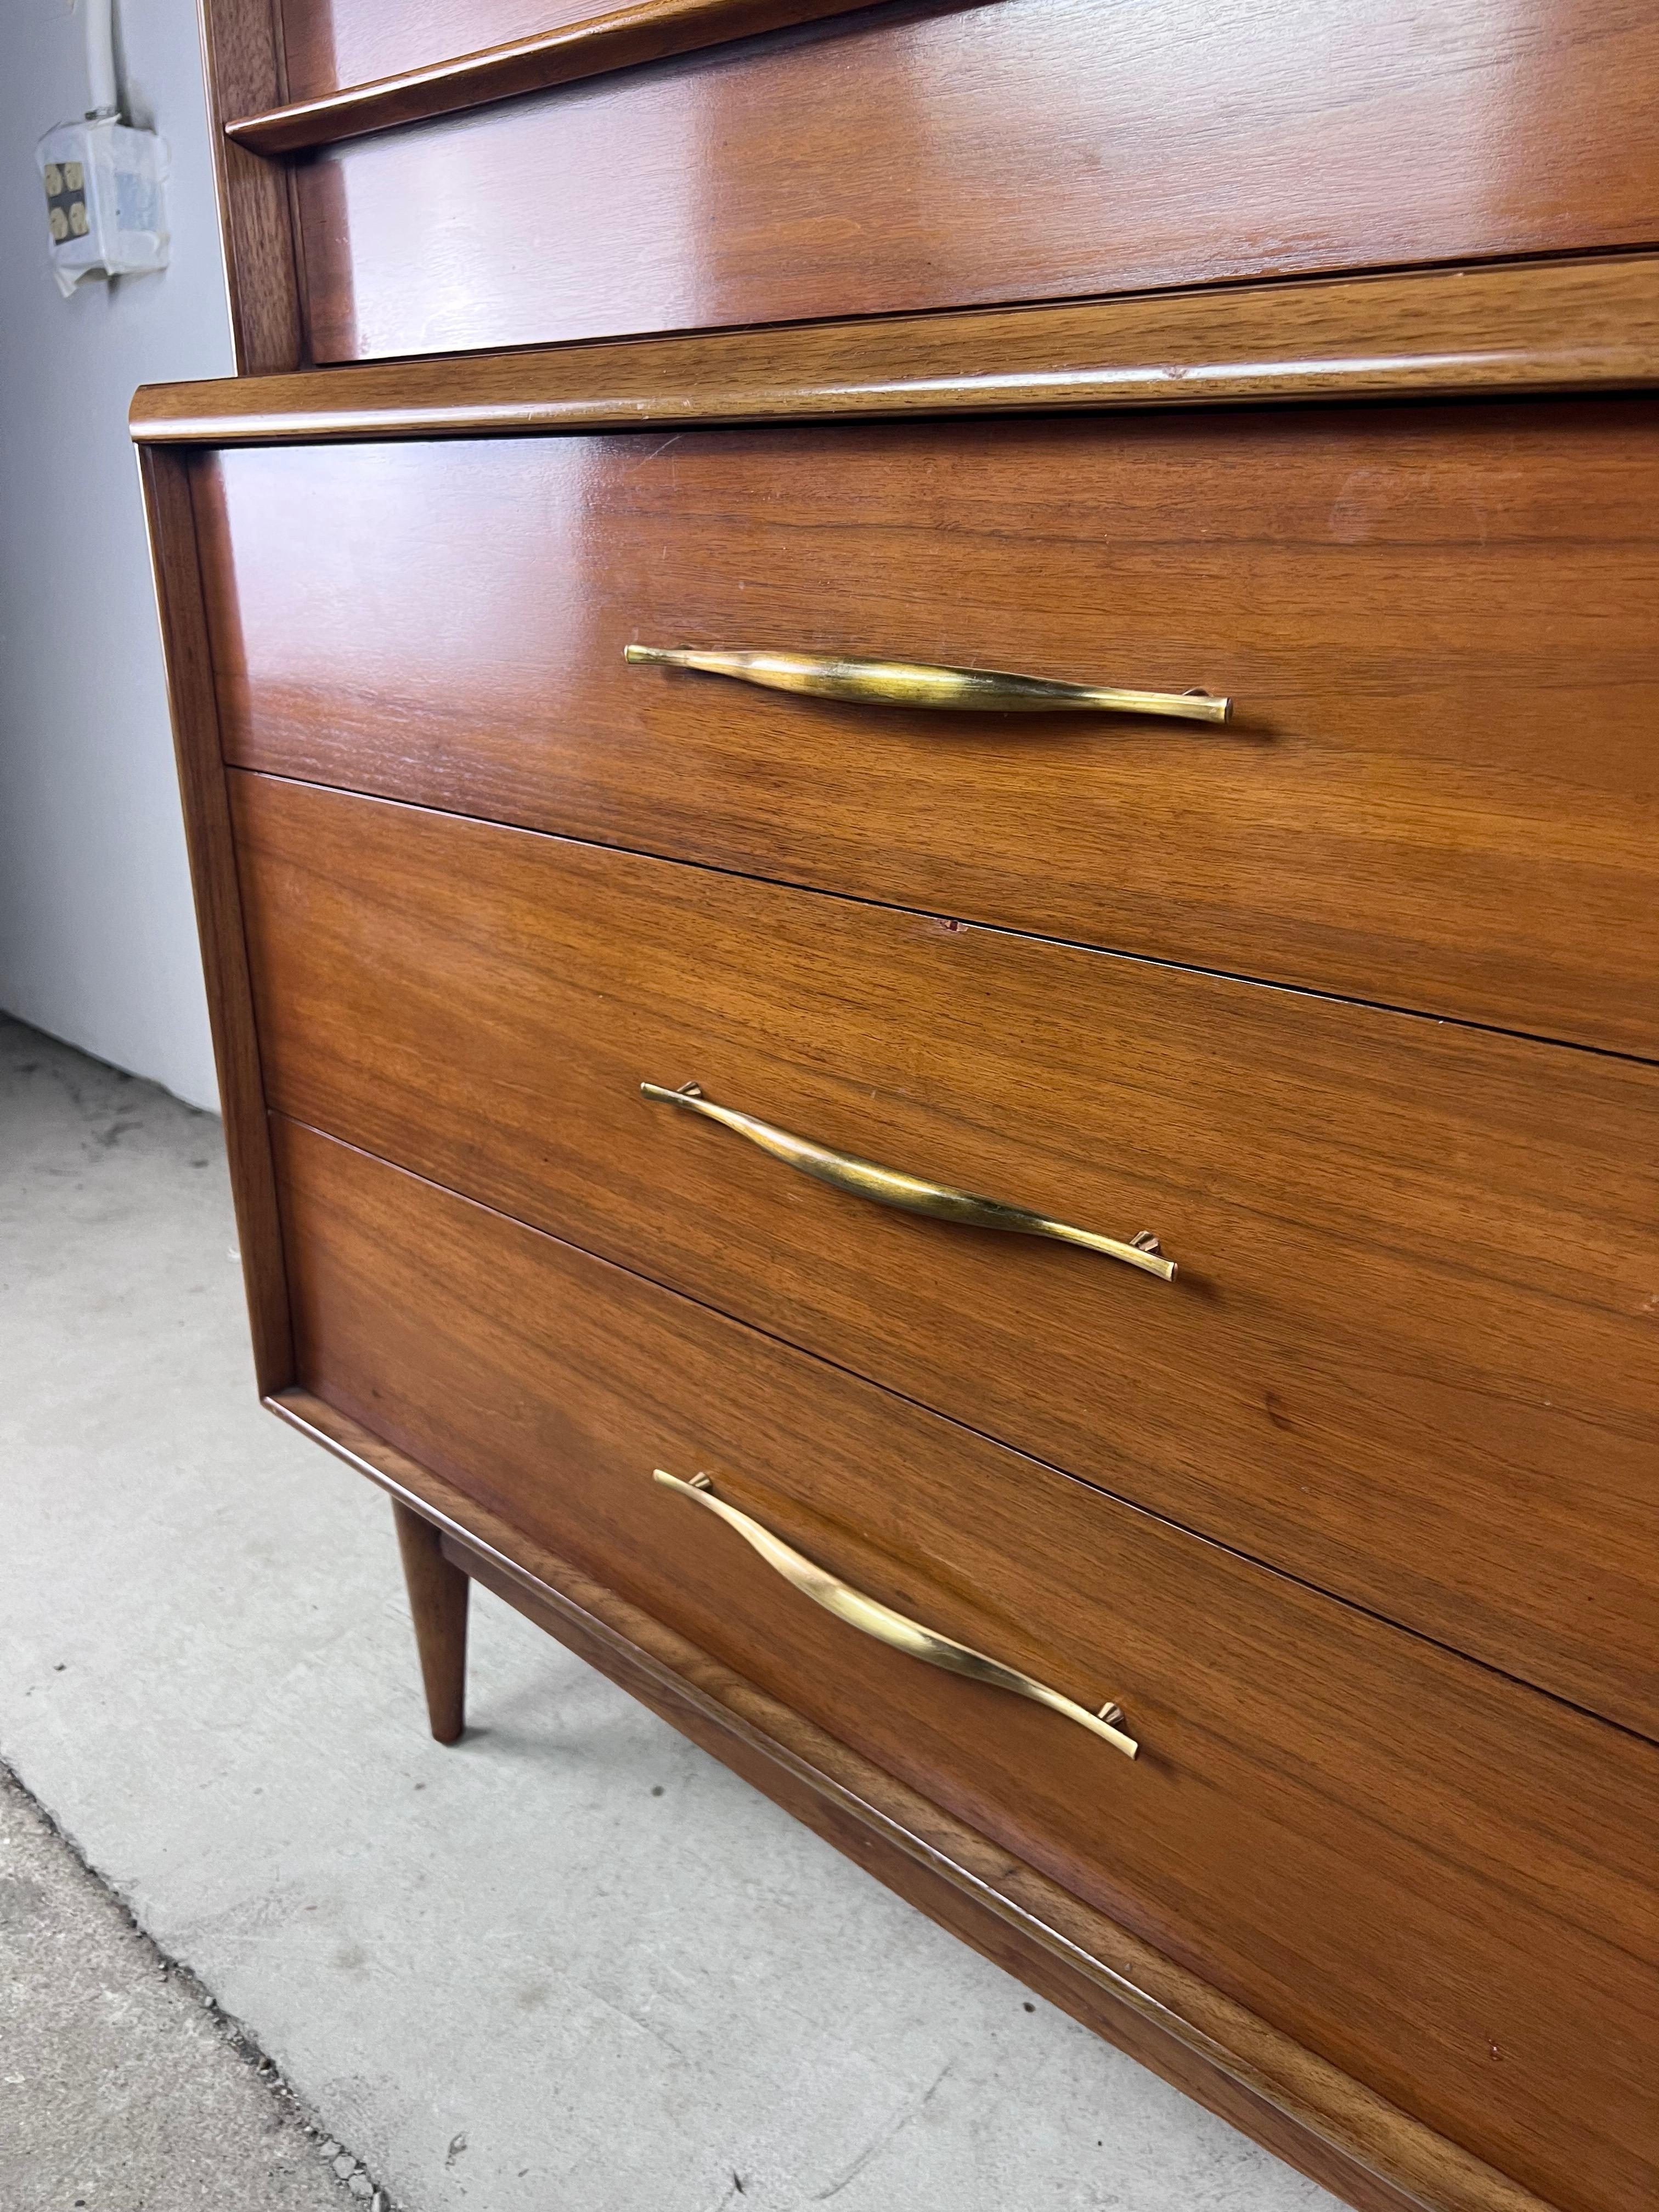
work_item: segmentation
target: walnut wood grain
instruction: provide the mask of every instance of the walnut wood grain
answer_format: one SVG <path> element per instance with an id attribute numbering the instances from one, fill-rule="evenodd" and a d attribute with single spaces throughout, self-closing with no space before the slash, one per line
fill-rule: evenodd
<path id="1" fill-rule="evenodd" d="M 296 1388 L 266 1400 L 269 1410 L 434 1522 L 451 1559 L 784 1807 L 858 1863 L 1004 1967 L 1364 2212 L 1547 2212 L 1539 2198 L 1367 2090 L 1042 1876 L 539 1544 L 337 1408 Z"/>
<path id="2" fill-rule="evenodd" d="M 166 665 L 185 839 L 198 928 L 256 1375 L 261 1394 L 280 1389 L 292 1381 L 292 1343 L 260 1061 L 251 997 L 241 903 L 214 696 L 214 681 L 196 541 L 188 465 L 183 456 L 153 451 L 140 457 L 151 558 Z"/>
<path id="3" fill-rule="evenodd" d="M 1659 240 L 1659 165 L 1649 93 L 1659 64 L 1659 16 L 1633 0 L 1462 0 L 1426 13 L 1412 0 L 1386 0 L 1358 28 L 1341 0 L 1304 0 L 1248 11 L 1179 0 L 1103 12 L 1097 0 L 1004 0 L 968 7 L 906 1 L 319 150 L 295 168 L 310 329 L 318 361 L 343 361 L 605 336 L 1079 296 L 1328 271 L 1648 246 Z"/>
<path id="4" fill-rule="evenodd" d="M 633 4 L 600 13 L 573 12 L 567 21 L 548 26 L 545 9 L 533 34 L 458 56 L 445 54 L 365 82 L 349 83 L 225 123 L 226 138 L 265 159 L 441 116 L 855 9 L 860 0 L 633 0 Z"/>
<path id="5" fill-rule="evenodd" d="M 1630 256 L 1281 283 L 1034 308 L 971 311 L 861 323 L 724 332 L 354 368 L 349 380 L 331 372 L 142 386 L 131 403 L 131 431 L 139 442 L 217 443 L 441 437 L 659 424 L 1089 410 L 1630 389 L 1659 382 L 1659 256 Z"/>
<path id="6" fill-rule="evenodd" d="M 1651 741 L 1659 641 L 1659 414 L 1632 401 L 836 428 L 227 452 L 204 464 L 201 512 L 228 757 L 240 764 L 1131 951 L 1634 1052 L 1659 1052 L 1659 752 Z M 633 641 L 844 652 L 1233 696 L 1236 719 L 1225 732 L 1121 717 L 957 716 L 791 698 L 713 678 L 623 665 Z"/>
<path id="7" fill-rule="evenodd" d="M 200 11 L 205 75 L 235 362 L 240 375 L 295 371 L 306 358 L 296 231 L 289 175 L 228 138 L 220 127 L 224 119 L 254 106 L 268 106 L 285 97 L 279 0 L 203 0 Z"/>
<path id="8" fill-rule="evenodd" d="M 1652 1237 L 1659 1211 L 1659 1069 L 1172 969 L 238 774 L 234 802 L 269 1096 L 274 1106 L 676 1286 L 1278 1565 L 1620 1720 L 1658 1735 L 1659 1326 Z M 1086 1252 L 904 1216 L 803 1180 L 724 1130 L 641 1099 L 639 1084 L 697 1080 L 711 1097 L 828 1146 L 1124 1238 L 1151 1227 L 1182 1271 L 1168 1286 Z"/>
<path id="9" fill-rule="evenodd" d="M 393 1499 L 394 1521 L 418 1653 L 431 1734 L 446 1746 L 459 1741 L 464 1733 L 469 1591 L 468 1576 L 444 1554 L 439 1534 L 433 1522 L 399 1499 Z"/>
<path id="10" fill-rule="evenodd" d="M 357 85 L 444 64 L 458 56 L 531 40 L 538 33 L 574 23 L 597 12 L 593 0 L 466 0 L 463 9 L 450 0 L 281 0 L 286 66 L 286 100 L 297 101 L 319 98 Z"/>
<path id="11" fill-rule="evenodd" d="M 1659 2119 L 1650 2090 L 1659 1954 L 1650 1888 L 1659 1761 L 1655 1747 L 1194 1539 L 628 1274 L 289 1122 L 276 1124 L 301 1383 L 837 1738 L 1380 2094 L 1570 2212 L 1635 2212 L 1659 2184 Z M 888 1652 L 801 1600 L 720 1525 L 649 1482 L 650 1467 L 710 1470 L 726 1496 L 858 1589 L 1084 1698 L 1118 1697 L 1144 1749 L 1133 1765 L 1049 1712 Z"/>

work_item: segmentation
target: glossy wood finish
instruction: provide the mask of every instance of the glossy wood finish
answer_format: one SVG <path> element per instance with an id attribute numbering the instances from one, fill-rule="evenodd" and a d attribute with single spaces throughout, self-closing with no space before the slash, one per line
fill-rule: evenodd
<path id="1" fill-rule="evenodd" d="M 260 1062 L 250 989 L 241 902 L 228 804 L 187 465 L 183 457 L 155 451 L 141 456 L 141 471 L 175 743 L 184 825 L 199 935 L 258 1387 L 263 1394 L 283 1389 L 292 1380 L 292 1342 Z"/>
<path id="2" fill-rule="evenodd" d="M 900 903 L 1635 1052 L 1659 1051 L 1659 754 L 1652 740 L 1659 614 L 1659 414 L 1632 402 L 1243 414 L 823 428 L 224 453 L 204 463 L 198 492 L 228 757 L 235 763 Z M 711 678 L 623 665 L 632 640 L 854 652 L 1178 691 L 1194 684 L 1235 698 L 1235 723 L 1221 732 L 1130 718 L 949 716 L 794 699 Z"/>
<path id="3" fill-rule="evenodd" d="M 1658 1735 L 1659 1326 L 1652 1240 L 1659 1213 L 1659 1070 L 1356 1006 L 1177 971 L 240 775 L 234 805 L 270 1104 L 688 1291 L 1231 1544 L 1617 1718 Z M 1087 1252 L 902 1216 L 800 1178 L 726 1131 L 640 1098 L 639 1083 L 698 1080 L 711 1097 L 833 1147 L 1126 1238 L 1150 1226 L 1182 1271 L 1169 1286 Z"/>
<path id="4" fill-rule="evenodd" d="M 1175 0 L 1103 15 L 1097 0 L 910 1 L 324 150 L 295 170 L 314 357 L 326 361 L 1147 289 L 1322 271 L 1650 245 L 1659 239 L 1659 166 L 1648 91 L 1659 68 L 1659 18 L 1632 0 L 1460 0 L 1427 14 L 1412 0 L 1386 0 L 1358 29 L 1341 0 L 1295 0 L 1249 11 Z"/>
<path id="5" fill-rule="evenodd" d="M 267 158 L 468 109 L 848 10 L 849 0 L 634 0 L 634 4 L 601 13 L 582 10 L 556 27 L 539 21 L 532 35 L 457 57 L 446 54 L 389 75 L 230 120 L 223 128 L 231 142 Z M 423 9 L 412 11 L 425 28 Z"/>
<path id="6" fill-rule="evenodd" d="M 356 368 L 348 382 L 331 372 L 142 386 L 131 404 L 131 432 L 139 442 L 234 443 L 447 436 L 664 424 L 1206 405 L 1632 389 L 1659 382 L 1659 256 L 1629 257 L 1296 283 L 1087 303 L 725 333 Z"/>
<path id="7" fill-rule="evenodd" d="M 485 463 L 448 514 L 456 558 L 427 510 L 432 481 L 387 479 L 355 536 L 327 501 L 263 501 L 242 484 L 234 584 L 268 615 L 274 565 L 311 568 L 315 623 L 221 671 L 238 732 L 415 793 L 720 866 L 1125 945 L 1199 967 L 1246 958 L 1291 981 L 1651 1054 L 1656 1037 L 1649 430 L 1639 410 L 1486 407 L 1252 430 L 1249 457 L 1213 417 L 1188 445 L 1169 410 L 1637 388 L 1659 365 L 1656 19 L 1628 0 L 888 4 L 694 58 L 653 52 L 806 14 L 785 0 L 204 0 L 240 385 L 141 396 L 139 439 L 187 446 L 634 428 L 646 439 L 546 441 L 516 492 Z M 519 1225 L 281 1122 L 306 1378 L 410 1441 L 442 1473 L 294 1382 L 258 1045 L 210 669 L 242 617 L 221 595 L 207 635 L 183 456 L 149 455 L 163 604 L 257 1349 L 266 1401 L 385 1484 L 402 1504 L 435 1726 L 461 1724 L 458 1605 L 484 1580 L 963 1936 L 1367 2212 L 1644 2212 L 1654 2195 L 1653 1749 Z M 1324 1548 L 1312 1571 L 1651 1726 L 1652 1364 L 1641 1223 L 1658 1216 L 1643 1071 L 459 823 L 395 882 L 374 837 L 361 878 L 337 836 L 292 850 L 260 815 L 257 903 L 276 877 L 319 920 L 306 945 L 284 920 L 258 957 L 321 1012 L 269 1027 L 307 1110 L 1025 1440 L 1031 1377 L 1071 1386 L 1099 1482 L 1168 1483 L 1206 1513 Z M 1255 684 L 1255 726 L 1200 763 L 1147 730 L 868 730 L 794 702 L 622 690 L 611 629 L 804 611 L 840 645 L 1115 675 L 1120 652 L 1226 653 Z M 923 1279 L 943 1234 L 790 1180 L 701 1125 L 625 1108 L 609 1080 L 635 1048 L 706 1045 L 782 1099 L 944 1150 L 963 1169 L 1012 1166 L 1011 1103 L 1043 1139 L 1022 1188 L 1099 1196 L 1157 1186 L 1177 1237 L 1216 1223 L 1218 1274 L 1184 1251 L 1177 1291 L 1097 1273 L 1067 1302 L 1057 1272 L 1086 1255 L 971 1238 Z M 1125 1680 L 1158 1740 L 1110 1789 L 1063 1726 L 881 1653 L 766 1579 L 730 1534 L 645 1483 L 635 1450 L 665 1429 L 799 1542 L 1012 1657 Z M 923 463 L 855 444 L 738 441 L 727 478 L 676 433 L 698 423 L 954 414 L 956 444 Z M 1121 410 L 1086 428 L 1123 478 L 1062 444 L 980 474 L 1003 432 L 962 420 Z M 441 844 L 538 856 L 481 870 L 474 908 L 424 890 Z M 1242 1128 L 1276 1181 L 1253 1212 L 1233 1140 Z M 613 70 L 445 120 L 454 101 Z M 205 544 L 221 592 L 229 575 L 216 492 Z M 331 823 L 392 810 L 301 793 Z M 746 1176 L 728 1250 L 707 1227 Z"/>
<path id="8" fill-rule="evenodd" d="M 462 8 L 453 0 L 282 0 L 288 100 L 307 100 L 379 80 L 437 66 L 458 56 L 531 40 L 539 33 L 568 27 L 599 12 L 592 0 L 467 0 Z"/>
<path id="9" fill-rule="evenodd" d="M 393 1499 L 394 1521 L 420 1662 L 431 1732 L 437 1741 L 451 1745 L 464 1734 L 466 1649 L 470 1591 L 467 1575 L 444 1554 L 439 1531 L 431 1521 L 402 1501 Z"/>
<path id="10" fill-rule="evenodd" d="M 1358 2083 L 783 1705 L 336 1408 L 297 1387 L 266 1400 L 269 1410 L 434 1522 L 448 1557 L 936 1920 L 1364 2212 L 1545 2212 L 1540 2199 Z"/>
<path id="11" fill-rule="evenodd" d="M 1117 1504 L 626 1273 L 283 1121 L 276 1132 L 302 1383 L 817 1724 L 1390 2100 L 1572 2212 L 1635 2212 L 1659 2183 L 1659 2125 L 1647 2063 L 1659 2003 L 1659 1948 L 1650 1887 L 1659 1751 Z M 1133 1765 L 1042 1709 L 915 1665 L 854 1633 L 793 1594 L 724 1528 L 649 1482 L 651 1466 L 712 1471 L 723 1494 L 871 1595 L 1083 1696 L 1119 1696 L 1145 1748 Z"/>
<path id="12" fill-rule="evenodd" d="M 284 82 L 278 0 L 202 0 L 200 11 L 207 92 L 235 361 L 240 375 L 272 374 L 299 369 L 306 356 L 296 237 L 289 175 L 228 140 L 219 127 L 226 118 L 283 99 Z"/>

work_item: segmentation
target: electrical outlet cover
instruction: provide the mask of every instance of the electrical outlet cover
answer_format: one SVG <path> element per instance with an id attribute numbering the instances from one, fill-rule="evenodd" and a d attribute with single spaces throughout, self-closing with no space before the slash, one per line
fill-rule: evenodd
<path id="1" fill-rule="evenodd" d="M 167 143 L 153 132 L 131 129 L 111 117 L 64 124 L 48 132 L 37 147 L 37 160 L 45 189 L 51 258 L 56 282 L 66 297 L 86 276 L 149 273 L 167 266 L 169 245 L 161 186 L 168 168 Z"/>

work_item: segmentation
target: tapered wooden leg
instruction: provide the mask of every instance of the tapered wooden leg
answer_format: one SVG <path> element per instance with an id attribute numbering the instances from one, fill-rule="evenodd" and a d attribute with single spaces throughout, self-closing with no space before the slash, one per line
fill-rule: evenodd
<path id="1" fill-rule="evenodd" d="M 394 1498 L 393 1511 L 414 1626 L 432 1735 L 440 1743 L 454 1743 L 463 1734 L 467 1626 L 470 1578 L 442 1553 L 438 1528 L 416 1511 Z"/>

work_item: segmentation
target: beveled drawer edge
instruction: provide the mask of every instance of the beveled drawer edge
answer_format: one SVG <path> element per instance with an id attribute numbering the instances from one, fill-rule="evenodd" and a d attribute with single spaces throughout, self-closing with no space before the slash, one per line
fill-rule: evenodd
<path id="1" fill-rule="evenodd" d="M 459 1489 L 307 1391 L 293 1387 L 264 1395 L 266 1408 L 437 1525 L 458 1565 L 483 1564 L 489 1583 L 510 1601 L 521 1592 L 533 1619 L 731 1764 L 728 1744 L 750 1771 L 761 1761 L 826 1805 L 830 1841 L 849 1823 L 957 1893 L 975 1918 L 1000 1923 L 1004 1942 L 990 1950 L 1053 1963 L 1072 1984 L 1097 1992 L 1101 2011 L 1089 2023 L 1112 2038 L 1111 2015 L 1126 2012 L 1189 2060 L 1188 2089 L 1207 2072 L 1284 2119 L 1312 2154 L 1309 2170 L 1334 2188 L 1364 2182 L 1378 2208 L 1416 2206 L 1423 2212 L 1554 2212 L 1543 2200 L 1331 2065 L 735 1674 L 681 1637 L 467 1498 Z M 1295 2158 L 1294 2142 L 1273 2141 L 1279 2154 Z"/>
<path id="2" fill-rule="evenodd" d="M 1637 389 L 1659 384 L 1659 253 L 1632 253 L 1144 295 L 1090 303 L 992 309 L 574 344 L 140 387 L 130 409 L 130 434 L 137 443 L 217 445 L 497 435 L 662 425 L 1303 402 L 1540 394 Z"/>

